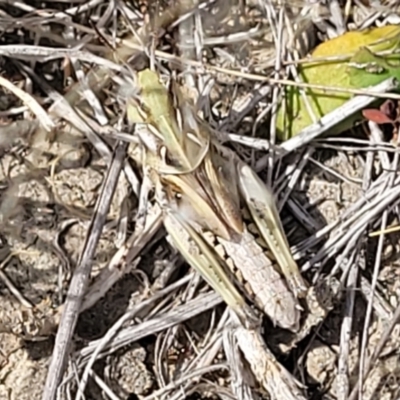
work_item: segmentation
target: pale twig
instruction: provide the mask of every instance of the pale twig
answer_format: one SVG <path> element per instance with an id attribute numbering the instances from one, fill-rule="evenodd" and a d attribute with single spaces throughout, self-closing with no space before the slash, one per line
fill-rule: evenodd
<path id="1" fill-rule="evenodd" d="M 231 132 L 235 131 L 243 119 L 255 108 L 258 103 L 269 95 L 271 91 L 270 85 L 265 85 L 265 84 L 258 87 L 256 86 L 252 92 L 247 94 L 240 102 L 234 102 L 227 118 L 219 123 L 219 130 L 222 131 Z M 257 149 L 256 145 L 260 142 L 261 150 L 268 150 L 271 146 L 268 140 L 252 137 L 233 134 L 229 134 L 229 138 L 234 142 L 240 143 Z"/>
<path id="2" fill-rule="evenodd" d="M 364 365 L 366 352 L 366 348 L 368 343 L 368 333 L 369 325 L 372 314 L 373 293 L 374 293 L 377 283 L 381 264 L 381 260 L 385 235 L 384 231 L 387 226 L 388 214 L 388 210 L 385 210 L 383 213 L 381 225 L 380 229 L 381 233 L 379 237 L 374 266 L 371 288 L 371 296 L 368 302 L 365 320 L 364 323 L 362 344 L 361 344 L 360 367 L 360 371 L 359 390 L 360 396 L 362 396 L 363 388 L 363 377 L 367 375 L 364 372 Z M 397 171 L 398 167 L 399 160 L 399 156 L 397 152 L 394 158 L 392 167 L 393 171 Z M 389 184 L 389 186 L 392 186 L 394 182 L 394 174 L 392 174 Z M 384 163 L 386 160 L 387 164 L 389 160 L 384 157 L 382 161 Z M 400 140 L 400 138 L 398 138 L 398 143 Z"/>
<path id="3" fill-rule="evenodd" d="M 83 4 L 79 4 L 78 6 L 69 8 L 64 12 L 70 15 L 75 15 L 85 13 L 93 8 L 97 7 L 97 6 L 103 2 L 103 0 L 90 0 Z"/>
<path id="4" fill-rule="evenodd" d="M 98 152 L 101 155 L 106 159 L 110 159 L 111 155 L 111 152 L 108 145 L 97 133 L 92 127 L 95 123 L 77 109 L 72 107 L 68 102 L 66 98 L 62 96 L 43 80 L 36 75 L 30 68 L 21 65 L 21 68 L 29 74 L 42 88 L 54 102 L 50 108 L 52 110 L 53 116 L 58 116 L 77 128 L 81 132 L 86 135 L 87 138 Z M 129 162 L 125 161 L 124 166 L 124 172 L 135 194 L 138 196 L 140 184 Z M 78 102 L 79 96 L 73 98 Z"/>
<path id="5" fill-rule="evenodd" d="M 95 94 L 92 90 L 89 85 L 88 79 L 83 70 L 79 62 L 79 59 L 75 57 L 71 57 L 71 63 L 74 67 L 74 71 L 77 78 L 79 82 L 83 98 L 87 101 L 93 112 L 95 120 L 102 126 L 104 126 L 108 123 L 108 119 L 99 100 Z"/>
<path id="6" fill-rule="evenodd" d="M 312 239 L 306 239 L 301 247 L 305 249 L 315 245 L 328 233 L 334 228 L 337 228 L 337 232 L 328 239 L 312 259 L 303 266 L 304 270 L 310 268 L 312 264 L 319 262 L 323 259 L 331 257 L 347 244 L 351 241 L 357 240 L 366 228 L 369 222 L 387 207 L 394 207 L 400 200 L 398 197 L 398 186 L 400 183 L 400 179 L 397 179 L 393 188 L 388 189 L 384 194 L 380 196 L 376 193 L 378 188 L 372 187 L 367 193 L 343 214 L 341 219 L 342 223 L 339 227 L 340 220 L 338 220 L 328 225 L 315 234 Z"/>
<path id="7" fill-rule="evenodd" d="M 146 310 L 150 306 L 166 296 L 170 296 L 175 291 L 190 280 L 191 276 L 187 276 L 156 293 L 149 298 L 136 305 L 117 321 L 114 325 L 102 339 L 92 342 L 93 348 L 86 354 L 89 360 L 93 359 L 93 352 L 96 352 L 96 355 L 101 357 L 105 356 L 99 351 L 105 348 L 108 350 L 111 348 L 111 352 L 116 351 L 119 347 L 117 346 L 110 346 L 110 339 L 118 339 L 118 335 L 122 333 L 117 333 L 124 321 L 131 319 L 137 314 Z M 139 325 L 137 326 L 139 332 L 145 335 L 144 336 L 153 334 L 152 331 L 141 330 Z M 81 361 L 79 368 L 83 367 L 87 361 L 84 357 Z M 72 377 L 67 377 L 64 383 L 65 383 Z M 139 340 L 139 338 L 133 338 L 132 341 Z M 144 323 L 147 327 L 149 323 L 143 322 Z M 157 320 L 158 316 L 152 317 Z M 81 350 L 84 354 L 85 349 Z M 153 326 L 157 329 L 157 325 Z"/>
<path id="8" fill-rule="evenodd" d="M 139 237 L 134 232 L 128 240 L 125 245 L 121 247 L 113 257 L 108 266 L 102 271 L 93 284 L 89 287 L 84 299 L 81 310 L 82 311 L 91 307 L 122 277 L 131 271 L 137 264 L 133 262 L 144 247 L 158 231 L 162 224 L 161 212 L 157 205 L 150 209 L 150 213 L 146 219 L 146 224 L 144 229 Z"/>
<path id="9" fill-rule="evenodd" d="M 60 240 L 62 233 L 74 224 L 79 221 L 75 219 L 69 219 L 62 222 L 58 228 L 57 232 L 52 242 L 53 248 L 55 252 L 60 260 L 59 275 L 58 279 L 59 291 L 58 296 L 59 294 L 59 303 L 62 304 L 63 300 L 63 291 L 62 284 L 65 280 L 69 280 L 71 275 L 71 267 L 69 259 L 65 251 L 60 244 Z"/>
<path id="10" fill-rule="evenodd" d="M 322 170 L 334 177 L 345 183 L 358 187 L 362 182 L 360 179 L 356 178 L 348 177 L 332 168 L 318 161 L 311 157 L 310 158 L 310 163 L 311 163 L 317 166 Z"/>
<path id="11" fill-rule="evenodd" d="M 274 77 L 275 79 L 279 78 L 282 61 L 283 49 L 284 48 L 282 39 L 284 26 L 283 27 L 284 13 L 284 8 L 279 9 L 279 19 L 277 18 L 274 7 L 267 7 L 267 16 L 269 20 L 274 40 L 276 52 Z M 273 147 L 276 142 L 276 126 L 278 103 L 278 98 L 280 97 L 281 91 L 279 86 L 275 85 L 272 90 L 272 102 L 270 128 L 270 142 Z M 268 186 L 272 187 L 272 180 L 275 155 L 272 147 L 271 149 L 267 154 L 268 159 L 267 182 Z M 256 123 L 252 131 L 255 132 Z"/>
<path id="12" fill-rule="evenodd" d="M 220 351 L 222 347 L 222 340 L 221 333 L 226 326 L 228 324 L 231 312 L 228 307 L 226 308 L 217 325 L 212 331 L 210 326 L 209 333 L 210 337 L 207 341 L 207 336 L 203 342 L 203 351 L 190 362 L 187 367 L 188 370 L 192 369 L 197 364 L 203 366 L 212 364 Z"/>
<path id="13" fill-rule="evenodd" d="M 286 180 L 282 182 L 281 188 L 273 191 L 277 197 L 285 184 L 286 187 L 286 191 L 282 194 L 278 203 L 278 210 L 281 211 L 285 204 L 288 200 L 291 193 L 294 189 L 297 183 L 300 178 L 300 176 L 311 157 L 314 152 L 314 148 L 310 147 L 305 152 L 300 159 L 298 163 L 294 164 L 294 169 L 291 173 L 290 181 L 286 185 Z"/>
<path id="14" fill-rule="evenodd" d="M 180 324 L 177 324 L 166 331 L 165 335 L 159 335 L 156 340 L 154 348 L 154 360 L 155 367 L 154 367 L 158 385 L 163 388 L 167 384 L 163 374 L 164 370 L 166 372 L 168 370 L 162 367 L 162 360 L 167 354 L 168 350 L 172 347 L 174 342 L 177 338 L 178 332 L 184 327 Z M 195 297 L 195 292 L 187 289 L 193 287 L 192 282 L 194 281 L 199 282 L 201 278 L 197 273 L 189 281 L 187 286 L 179 300 L 179 303 L 184 303 L 191 299 Z M 149 315 L 151 317 L 159 312 L 160 307 L 155 307 Z M 169 309 L 172 309 L 176 301 L 171 303 Z M 174 375 L 175 377 L 179 371 L 174 371 Z M 164 312 L 168 309 L 164 308 Z"/>
<path id="15" fill-rule="evenodd" d="M 159 314 L 150 320 L 145 321 L 138 325 L 128 327 L 121 330 L 104 349 L 107 351 L 115 351 L 120 348 L 149 335 L 152 335 L 173 326 L 178 323 L 181 323 L 203 312 L 213 308 L 217 305 L 223 302 L 222 298 L 215 293 L 207 293 L 201 295 L 187 303 L 179 306 L 168 312 Z M 81 357 L 84 362 L 92 353 L 99 343 L 99 340 L 94 340 L 76 354 L 77 357 Z M 154 301 L 154 299 L 144 301 L 147 303 Z M 157 296 L 164 291 L 161 291 L 153 296 Z M 107 353 L 102 353 L 101 356 L 103 356 Z"/>
<path id="16" fill-rule="evenodd" d="M 300 53 L 304 54 L 308 52 L 310 43 L 307 40 L 306 46 L 307 48 L 298 49 L 299 46 L 296 46 L 292 51 L 287 53 L 287 59 L 289 63 L 287 67 L 287 74 L 291 73 L 295 82 L 301 84 L 304 82 L 299 75 L 295 63 L 293 63 L 293 60 L 298 61 L 300 57 Z M 305 89 L 300 86 L 299 91 L 301 97 L 303 101 L 308 114 L 312 122 L 315 123 L 317 122 L 317 118 L 313 109 L 310 102 L 309 96 L 307 96 Z M 287 17 L 286 20 L 286 24 L 289 35 L 290 33 L 291 39 L 288 41 L 294 41 L 295 34 Z M 309 37 L 309 31 L 314 29 L 313 28 L 312 24 L 308 23 L 306 30 L 306 36 Z M 284 115 L 287 115 L 286 110 L 287 102 L 283 98 L 283 105 Z M 261 168 L 264 159 L 260 159 L 256 167 Z"/>
<path id="17" fill-rule="evenodd" d="M 125 242 L 126 242 L 128 233 L 128 225 L 130 217 L 129 212 L 130 212 L 129 207 L 128 192 L 125 187 L 121 190 L 124 190 L 123 198 L 119 206 L 120 210 L 118 218 L 117 227 L 116 239 L 115 244 L 118 249 L 122 247 Z"/>
<path id="18" fill-rule="evenodd" d="M 330 19 L 336 28 L 336 36 L 340 36 L 346 32 L 346 28 L 343 16 L 342 9 L 338 1 L 336 0 L 331 0 L 328 4 L 330 11 L 331 15 Z"/>
<path id="19" fill-rule="evenodd" d="M 198 378 L 205 374 L 206 374 L 226 369 L 229 367 L 225 364 L 215 364 L 213 365 L 199 368 L 181 377 L 175 381 L 169 383 L 169 384 L 162 388 L 153 392 L 151 395 L 145 397 L 143 400 L 151 400 L 159 398 L 159 396 L 172 390 L 180 388 L 186 381 L 190 381 L 194 379 L 194 378 Z"/>
<path id="20" fill-rule="evenodd" d="M 235 336 L 233 329 L 228 325 L 223 332 L 223 343 L 227 362 L 230 367 L 231 381 L 231 387 L 234 394 L 238 400 L 254 400 L 250 386 L 245 378 L 246 376 L 245 366 L 242 361 L 240 353 L 238 347 L 236 343 Z"/>
<path id="21" fill-rule="evenodd" d="M 117 396 L 105 382 L 92 370 L 90 372 L 90 376 L 101 389 L 107 395 L 110 400 L 122 400 L 121 398 Z"/>
<path id="22" fill-rule="evenodd" d="M 233 77 L 239 77 L 251 81 L 285 85 L 294 87 L 305 88 L 320 90 L 327 93 L 346 93 L 363 96 L 398 100 L 400 99 L 400 95 L 396 93 L 388 93 L 388 91 L 393 90 L 394 91 L 397 87 L 394 81 L 390 79 L 381 83 L 382 87 L 387 91 L 385 93 L 378 85 L 375 87 L 364 89 L 357 89 L 345 88 L 337 86 L 319 85 L 293 81 L 286 79 L 275 79 L 263 75 L 252 73 L 248 73 L 218 66 L 203 64 L 193 60 L 186 60 L 173 54 L 157 50 L 155 52 L 155 56 L 162 60 L 169 61 L 180 68 L 184 65 L 194 66 L 199 69 L 199 73 L 205 73 L 203 71 L 224 73 Z M 141 51 L 143 50 L 142 46 L 136 43 L 128 41 L 126 44 L 127 48 Z"/>
<path id="23" fill-rule="evenodd" d="M 365 17 L 364 21 L 361 22 L 357 27 L 358 30 L 363 30 L 371 27 L 382 15 L 384 11 L 383 9 L 379 10 L 376 9 L 376 5 L 375 4 L 372 8 L 372 4 L 371 4 L 367 14 Z"/>
<path id="24" fill-rule="evenodd" d="M 368 150 L 366 155 L 366 159 L 363 170 L 364 171 L 363 176 L 363 182 L 362 187 L 363 191 L 365 191 L 369 188 L 372 181 L 372 173 L 374 165 L 375 154 L 372 150 Z M 375 141 L 375 140 L 371 135 L 370 140 L 371 145 L 373 145 Z"/>
<path id="25" fill-rule="evenodd" d="M 209 340 L 205 338 L 202 343 L 200 353 L 198 354 L 184 366 L 183 366 L 181 374 L 185 375 L 196 369 L 208 366 L 213 364 L 221 348 L 221 341 L 222 343 L 221 333 L 229 319 L 229 309 L 226 309 L 216 328 L 211 332 L 211 325 L 209 331 L 212 336 Z M 182 390 L 186 393 L 191 389 L 189 388 L 195 386 L 193 382 L 187 382 L 183 387 L 177 388 L 175 394 L 171 393 L 169 399 L 172 400 L 176 400 L 181 398 Z"/>
<path id="26" fill-rule="evenodd" d="M 217 36 L 210 38 L 205 38 L 201 41 L 203 46 L 212 46 L 221 45 L 225 46 L 229 44 L 234 44 L 239 42 L 246 41 L 250 39 L 261 35 L 262 33 L 259 26 L 255 26 L 255 27 L 248 30 L 244 32 L 237 32 L 230 34 L 222 36 Z M 188 49 L 195 48 L 196 44 L 195 40 L 188 38 L 179 46 L 184 49 Z"/>
<path id="27" fill-rule="evenodd" d="M 343 319 L 341 327 L 340 342 L 340 351 L 338 363 L 338 375 L 337 377 L 338 381 L 337 386 L 338 396 L 338 400 L 346 400 L 348 395 L 349 387 L 349 368 L 348 364 L 350 348 L 351 332 L 353 317 L 358 271 L 358 265 L 355 263 L 352 268 L 347 279 L 346 290 L 346 305 Z"/>
<path id="28" fill-rule="evenodd" d="M 315 140 L 313 144 L 315 148 L 332 150 L 339 150 L 349 152 L 372 152 L 385 151 L 388 153 L 395 153 L 400 151 L 400 150 L 394 147 L 387 143 L 380 143 L 376 144 L 370 143 L 370 146 L 366 146 L 362 147 L 358 146 L 350 146 L 332 145 L 324 141 Z"/>
<path id="29" fill-rule="evenodd" d="M 13 283 L 8 277 L 6 273 L 2 270 L 4 270 L 6 266 L 13 257 L 17 256 L 19 252 L 10 252 L 5 259 L 1 261 L 0 268 L 0 278 L 8 289 L 21 304 L 22 305 L 27 308 L 30 309 L 34 307 L 32 303 L 24 297 L 21 293 Z"/>
<path id="30" fill-rule="evenodd" d="M 111 70 L 111 71 L 122 72 L 123 68 L 122 66 L 102 57 L 97 56 L 87 51 L 78 50 L 78 48 L 72 49 L 38 46 L 22 44 L 17 44 L 13 45 L 0 45 L 0 55 L 10 57 L 14 59 L 27 61 L 46 62 L 53 60 L 65 58 L 75 58 L 81 61 L 95 64 Z"/>
<path id="31" fill-rule="evenodd" d="M 389 325 L 382 334 L 380 339 L 376 346 L 372 355 L 366 358 L 364 365 L 363 371 L 364 375 L 359 377 L 350 394 L 346 400 L 356 400 L 359 394 L 360 384 L 361 380 L 365 380 L 369 373 L 375 364 L 383 349 L 385 345 L 390 338 L 393 330 L 400 320 L 400 304 L 396 309 L 394 313 L 393 317 Z"/>
<path id="32" fill-rule="evenodd" d="M 300 148 L 305 145 L 310 143 L 315 139 L 343 120 L 371 104 L 375 99 L 374 97 L 366 95 L 360 95 L 350 100 L 330 113 L 327 114 L 321 118 L 318 122 L 303 129 L 299 134 L 292 138 L 281 144 L 279 156 L 284 156 L 293 151 Z M 395 90 L 398 85 L 394 79 L 390 78 L 379 84 L 369 89 L 378 92 L 385 93 Z"/>
<path id="33" fill-rule="evenodd" d="M 380 143 L 384 142 L 384 134 L 380 126 L 374 122 L 370 121 L 368 121 L 368 127 L 372 138 L 374 143 Z M 390 170 L 390 162 L 388 153 L 385 151 L 379 151 L 378 153 L 382 167 L 382 169 L 387 171 Z"/>
<path id="34" fill-rule="evenodd" d="M 157 372 L 158 382 L 160 387 L 167 386 L 163 376 L 162 372 L 166 368 L 161 368 L 162 362 L 162 357 L 167 355 L 168 350 L 173 346 L 173 342 L 178 339 L 178 334 L 181 329 L 186 331 L 184 325 L 178 324 L 168 329 L 164 336 L 158 336 L 155 347 L 154 351 L 155 355 L 155 368 Z M 195 274 L 195 276 L 190 280 L 186 290 L 183 293 L 179 302 L 187 302 L 195 297 L 197 290 L 198 286 L 202 280 L 199 274 Z M 182 369 L 187 371 L 186 365 L 182 365 Z M 189 337 L 189 341 L 194 349 L 196 350 L 192 342 Z M 162 342 L 159 346 L 159 341 L 162 337 Z M 175 377 L 179 371 L 175 371 L 174 373 Z M 186 333 L 188 337 L 188 333 L 186 332 Z M 195 352 L 198 354 L 198 351 Z"/>
<path id="35" fill-rule="evenodd" d="M 247 330 L 239 326 L 235 331 L 235 335 L 239 345 L 256 378 L 270 395 L 273 400 L 305 400 L 300 383 L 285 369 L 277 361 L 274 356 L 267 348 L 259 332 Z"/>
<path id="36" fill-rule="evenodd" d="M 350 247 L 358 241 L 367 228 L 367 227 L 371 220 L 377 217 L 383 211 L 387 208 L 393 208 L 400 200 L 398 197 L 398 187 L 386 192 L 387 197 L 389 198 L 377 199 L 373 202 L 373 209 L 364 215 L 360 215 L 358 220 L 353 224 L 349 230 L 340 236 L 340 234 L 336 235 L 333 240 L 329 239 L 322 247 L 323 247 L 311 261 L 307 266 L 320 261 L 323 259 L 326 261 L 338 253 L 339 249 L 342 249 L 345 245 L 347 250 L 352 248 Z M 348 251 L 344 251 L 340 256 L 345 257 Z"/>
<path id="37" fill-rule="evenodd" d="M 110 165 L 107 176 L 104 181 L 102 191 L 96 204 L 95 210 L 91 225 L 88 232 L 85 245 L 70 285 L 54 346 L 54 349 L 50 365 L 42 400 L 53 400 L 56 394 L 58 385 L 62 378 L 65 366 L 65 362 L 68 355 L 69 347 L 76 324 L 91 270 L 93 257 L 95 252 L 97 243 L 100 237 L 101 233 L 114 192 L 118 179 L 119 173 L 122 167 L 127 145 L 124 143 L 117 145 L 114 157 Z"/>
<path id="38" fill-rule="evenodd" d="M 49 111 L 53 117 L 56 116 L 63 119 L 73 125 L 81 132 L 85 134 L 88 139 L 100 154 L 107 159 L 110 159 L 111 153 L 106 143 L 100 139 L 96 133 L 80 118 L 76 110 L 70 105 L 66 99 L 57 92 L 44 80 L 39 77 L 28 67 L 21 65 L 21 68 L 25 71 L 35 80 L 54 102 Z"/>
<path id="39" fill-rule="evenodd" d="M 312 218 L 309 212 L 295 199 L 289 197 L 286 204 L 289 209 L 293 215 L 293 217 L 297 219 L 300 223 L 310 234 L 314 234 L 320 228 L 320 224 Z"/>
<path id="40" fill-rule="evenodd" d="M 40 122 L 42 127 L 48 132 L 51 132 L 55 127 L 55 125 L 46 112 L 36 100 L 29 94 L 16 86 L 6 79 L 0 76 L 0 85 L 7 89 L 20 99 L 36 116 Z"/>
<path id="41" fill-rule="evenodd" d="M 383 321 L 390 321 L 393 317 L 393 309 L 391 305 L 387 301 L 379 292 L 375 291 L 373 304 L 374 310 L 378 317 Z M 360 284 L 362 293 L 366 302 L 371 296 L 372 290 L 370 282 L 366 278 L 362 276 Z"/>
<path id="42" fill-rule="evenodd" d="M 78 389 L 76 400 L 80 400 L 83 395 L 84 390 L 88 380 L 92 367 L 97 359 L 98 356 L 102 351 L 105 347 L 112 339 L 122 327 L 124 323 L 134 318 L 134 316 L 144 309 L 148 306 L 150 302 L 146 301 L 142 301 L 139 305 L 129 312 L 125 313 L 113 326 L 100 340 L 97 345 L 86 364 Z M 161 295 L 151 297 L 151 304 L 156 299 L 161 298 Z M 163 291 L 163 295 L 164 297 L 167 291 Z"/>

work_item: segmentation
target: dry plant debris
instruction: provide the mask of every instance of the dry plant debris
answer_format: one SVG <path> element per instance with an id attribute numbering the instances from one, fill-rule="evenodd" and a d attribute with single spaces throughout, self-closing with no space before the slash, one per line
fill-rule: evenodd
<path id="1" fill-rule="evenodd" d="M 386 233 L 387 227 L 399 225 L 398 117 L 385 124 L 372 118 L 345 136 L 329 137 L 328 125 L 311 127 L 312 135 L 277 144 L 274 113 L 284 83 L 300 81 L 294 66 L 318 43 L 348 31 L 399 23 L 399 1 L 314 1 L 198 0 L 132 1 L 76 0 L 68 2 L 0 2 L 1 55 L 0 104 L 0 399 L 53 399 L 57 387 L 60 398 L 82 398 L 81 387 L 86 399 L 226 399 L 230 398 L 333 399 L 397 399 L 399 374 L 399 307 L 398 260 L 400 247 L 398 232 Z M 141 236 L 131 235 L 140 220 L 140 193 L 145 183 L 138 162 L 132 163 L 135 140 L 125 122 L 125 98 L 137 96 L 136 72 L 150 65 L 183 86 L 186 98 L 190 99 L 214 136 L 258 172 L 261 179 L 274 189 L 285 231 L 302 274 L 311 286 L 302 307 L 299 331 L 288 332 L 264 317 L 262 331 L 249 331 L 237 324 L 222 301 L 187 265 L 166 239 L 158 204 L 149 204 Z M 67 369 L 48 370 L 51 356 L 57 354 Z M 251 370 L 241 354 L 247 351 L 255 358 L 246 360 L 254 366 L 268 361 L 267 369 Z M 354 107 L 371 109 L 369 96 L 353 98 Z M 62 311 L 69 330 L 59 329 L 55 348 L 54 339 Z M 249 293 L 247 303 L 252 308 L 254 299 Z M 237 275 L 236 285 L 244 284 Z"/>

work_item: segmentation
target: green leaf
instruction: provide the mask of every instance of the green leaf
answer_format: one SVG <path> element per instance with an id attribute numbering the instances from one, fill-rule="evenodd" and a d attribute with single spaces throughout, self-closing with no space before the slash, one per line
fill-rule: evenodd
<path id="1" fill-rule="evenodd" d="M 383 57 L 376 54 L 366 47 L 362 47 L 352 58 L 349 63 L 348 70 L 348 74 L 350 78 L 350 85 L 356 88 L 364 88 L 370 86 L 376 85 L 385 80 L 394 77 L 400 81 L 400 54 L 391 55 Z"/>
<path id="2" fill-rule="evenodd" d="M 310 58 L 310 62 L 299 66 L 298 72 L 303 82 L 318 85 L 332 86 L 347 89 L 363 88 L 380 83 L 390 77 L 400 78 L 400 55 L 394 53 L 400 51 L 400 25 L 391 25 L 359 32 L 349 32 L 341 36 L 323 43 L 317 47 Z M 314 122 L 309 113 L 299 88 L 295 87 L 286 87 L 284 99 L 280 105 L 277 117 L 277 139 L 284 141 L 298 134 L 301 130 Z M 317 120 L 345 103 L 353 95 L 346 93 L 336 93 L 315 89 L 303 89 Z M 360 113 L 341 123 L 330 134 L 337 134 L 349 128 L 358 120 L 362 118 Z M 376 54 L 385 51 L 384 55 Z M 325 59 L 329 57 L 330 61 Z"/>

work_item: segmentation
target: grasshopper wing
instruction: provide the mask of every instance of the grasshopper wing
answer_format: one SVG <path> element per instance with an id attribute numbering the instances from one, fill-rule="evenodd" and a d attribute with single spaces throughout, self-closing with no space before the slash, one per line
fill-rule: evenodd
<path id="1" fill-rule="evenodd" d="M 228 226 L 236 233 L 243 233 L 243 222 L 239 202 L 239 194 L 237 190 L 235 167 L 232 160 L 224 160 L 215 151 L 214 153 L 211 148 L 210 154 L 205 157 L 204 164 L 205 170 L 208 180 L 211 192 L 209 196 Z"/>
<path id="2" fill-rule="evenodd" d="M 186 219 L 189 223 L 192 219 L 201 226 L 226 239 L 230 239 L 230 234 L 224 223 L 219 217 L 207 200 L 207 196 L 203 189 L 193 175 L 166 175 L 162 178 L 174 187 L 181 197 L 179 200 L 179 208 L 181 211 L 180 216 L 186 216 Z"/>
<path id="3" fill-rule="evenodd" d="M 241 193 L 259 230 L 279 265 L 280 268 L 293 292 L 300 297 L 304 296 L 307 290 L 307 286 L 304 281 L 301 275 L 297 265 L 292 256 L 289 247 L 282 225 L 273 194 L 265 185 L 251 168 L 244 163 L 240 162 L 238 166 L 239 184 Z"/>
<path id="4" fill-rule="evenodd" d="M 164 219 L 164 225 L 171 238 L 174 245 L 189 264 L 197 271 L 198 271 L 207 282 L 223 299 L 230 308 L 234 310 L 244 325 L 253 327 L 258 325 L 258 320 L 251 308 L 248 306 L 243 298 L 229 279 L 212 250 L 199 234 L 176 213 L 168 209 Z"/>

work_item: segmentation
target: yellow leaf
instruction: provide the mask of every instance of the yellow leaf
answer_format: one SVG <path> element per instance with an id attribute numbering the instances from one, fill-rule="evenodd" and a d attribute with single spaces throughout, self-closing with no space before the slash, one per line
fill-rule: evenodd
<path id="1" fill-rule="evenodd" d="M 397 77 L 399 73 L 398 61 L 400 56 L 396 55 L 397 59 L 393 59 L 393 52 L 400 49 L 400 25 L 390 25 L 384 27 L 371 29 L 360 32 L 348 32 L 341 36 L 323 43 L 317 47 L 311 55 L 310 62 L 299 66 L 298 70 L 303 82 L 312 84 L 338 87 L 346 89 L 351 88 L 363 88 L 380 83 L 390 77 Z M 296 135 L 304 128 L 313 123 L 299 89 L 295 87 L 288 87 L 285 91 L 285 100 L 281 103 L 277 119 L 277 135 L 280 140 L 286 140 Z M 352 94 L 327 92 L 315 89 L 304 89 L 308 100 L 317 120 L 342 105 L 351 98 Z M 360 115 L 356 115 L 336 128 L 333 133 L 339 133 L 350 127 L 356 120 L 361 118 Z M 375 53 L 390 50 L 392 55 L 379 56 Z M 336 57 L 336 61 L 320 60 L 327 57 L 331 58 Z"/>

